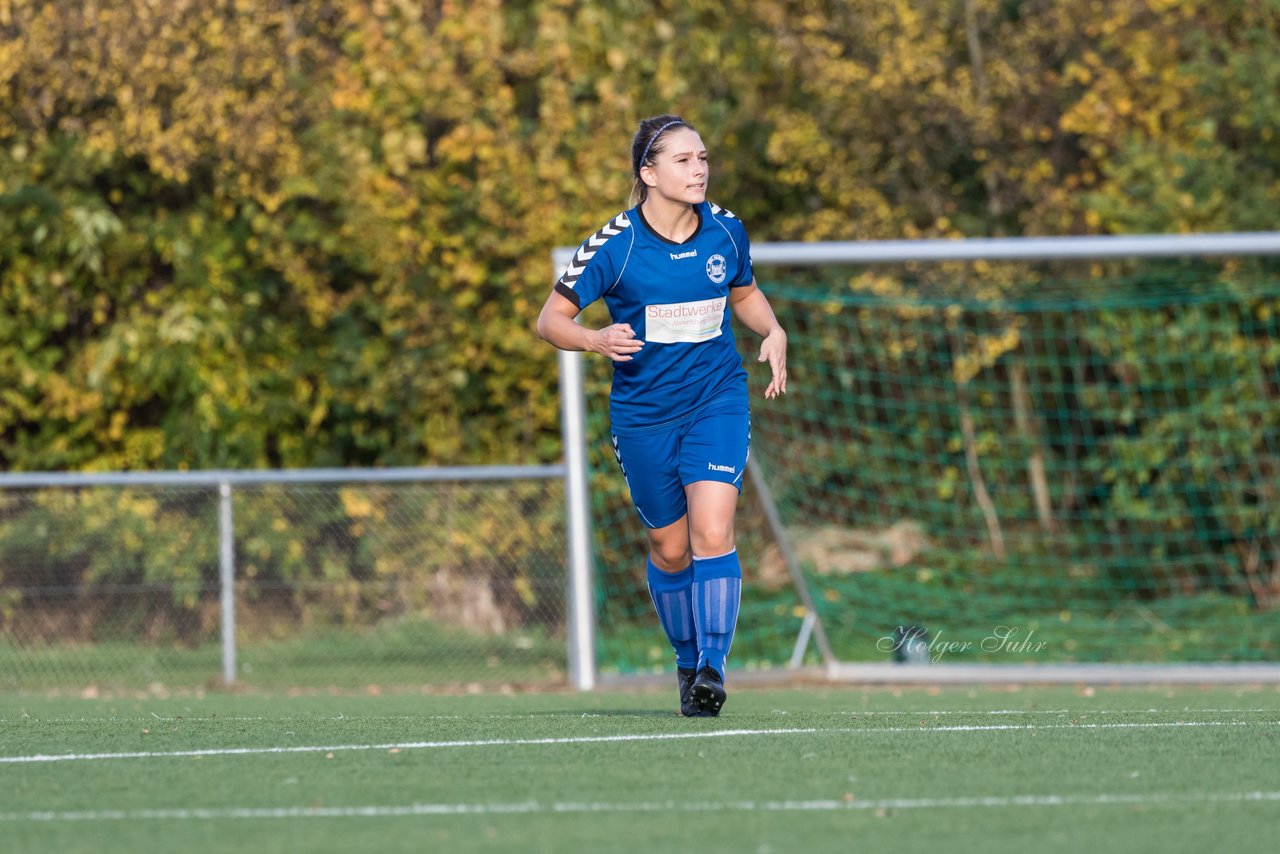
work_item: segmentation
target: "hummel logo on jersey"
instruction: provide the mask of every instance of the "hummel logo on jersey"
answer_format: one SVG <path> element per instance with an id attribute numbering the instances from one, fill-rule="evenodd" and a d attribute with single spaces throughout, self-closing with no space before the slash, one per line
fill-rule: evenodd
<path id="1" fill-rule="evenodd" d="M 681 260 L 681 259 L 697 257 L 697 249 L 681 253 L 671 253 L 670 256 L 672 260 Z"/>
<path id="2" fill-rule="evenodd" d="M 708 470 L 730 473 L 736 473 L 736 467 L 731 466 L 719 465 L 708 463 Z"/>
<path id="3" fill-rule="evenodd" d="M 711 281 L 717 284 L 723 282 L 727 274 L 726 260 L 721 254 L 715 254 L 708 259 L 706 266 L 706 272 Z"/>

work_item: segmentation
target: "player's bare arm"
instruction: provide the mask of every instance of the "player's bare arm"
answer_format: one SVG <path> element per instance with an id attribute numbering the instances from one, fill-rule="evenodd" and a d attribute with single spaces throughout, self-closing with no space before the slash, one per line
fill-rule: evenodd
<path id="1" fill-rule="evenodd" d="M 729 304 L 736 317 L 752 331 L 763 338 L 758 361 L 770 363 L 771 381 L 764 394 L 767 400 L 787 392 L 786 352 L 787 337 L 766 298 L 753 279 L 750 285 L 732 289 L 729 295 Z"/>
<path id="2" fill-rule="evenodd" d="M 580 311 L 572 301 L 554 291 L 549 296 L 540 313 L 537 324 L 538 335 L 558 349 L 599 353 L 615 361 L 628 361 L 644 346 L 644 342 L 637 338 L 631 326 L 625 323 L 618 323 L 596 330 L 585 328 L 574 321 Z"/>

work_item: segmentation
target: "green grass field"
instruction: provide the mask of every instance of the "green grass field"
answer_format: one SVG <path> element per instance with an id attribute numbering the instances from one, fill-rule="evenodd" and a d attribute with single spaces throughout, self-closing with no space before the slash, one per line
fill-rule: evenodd
<path id="1" fill-rule="evenodd" d="M 89 699 L 30 694 L 0 696 L 0 837 L 5 851 L 665 851 L 1066 852 L 1271 850 L 1280 827 L 1280 687 L 913 689 L 819 687 L 733 690 L 721 719 L 684 719 L 675 714 L 674 683 L 670 691 L 440 695 L 235 694 L 127 695 Z"/>
<path id="2" fill-rule="evenodd" d="M 496 637 L 443 629 L 424 621 L 389 622 L 365 629 L 325 627 L 300 631 L 290 638 L 241 640 L 237 654 L 239 682 L 266 690 L 280 686 L 322 689 L 331 685 L 363 685 L 373 681 L 381 685 L 482 685 L 497 690 L 502 684 L 564 684 L 565 642 L 535 631 Z M 0 691 L 54 690 L 69 685 L 94 685 L 115 689 L 155 684 L 195 686 L 221 683 L 221 646 L 216 638 L 194 647 L 122 640 L 75 644 L 17 645 L 0 640 Z"/>

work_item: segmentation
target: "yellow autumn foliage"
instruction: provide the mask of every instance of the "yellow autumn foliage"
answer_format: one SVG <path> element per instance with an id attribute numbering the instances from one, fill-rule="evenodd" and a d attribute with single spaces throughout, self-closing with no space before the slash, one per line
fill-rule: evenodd
<path id="1" fill-rule="evenodd" d="M 1272 227 L 1280 195 L 1280 156 L 1272 121 L 1280 107 L 1280 35 L 1275 1 L 915 0 L 692 0 L 679 4 L 477 0 L 214 0 L 0 0 L 0 467 L 11 469 L 118 469 L 548 461 L 559 454 L 554 356 L 531 329 L 552 280 L 550 249 L 576 243 L 626 204 L 630 135 L 639 117 L 674 110 L 697 124 L 712 149 L 716 200 L 742 216 L 756 241 L 1253 229 Z M 876 293 L 900 288 L 882 276 Z"/>

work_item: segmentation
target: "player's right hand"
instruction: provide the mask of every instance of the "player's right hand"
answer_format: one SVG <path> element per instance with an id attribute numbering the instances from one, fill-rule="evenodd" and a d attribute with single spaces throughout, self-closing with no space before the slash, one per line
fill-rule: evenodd
<path id="1" fill-rule="evenodd" d="M 632 354 L 636 353 L 644 346 L 644 342 L 637 338 L 629 324 L 619 323 L 598 330 L 593 338 L 593 345 L 591 349 L 615 361 L 628 361 L 632 359 Z"/>

